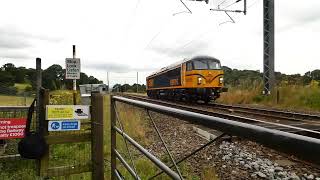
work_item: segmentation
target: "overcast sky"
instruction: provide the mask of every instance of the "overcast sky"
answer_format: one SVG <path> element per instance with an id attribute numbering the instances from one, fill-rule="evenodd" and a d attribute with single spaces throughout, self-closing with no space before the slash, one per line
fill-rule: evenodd
<path id="1" fill-rule="evenodd" d="M 38 0 L 19 1 L 15 0 L 1 0 L 0 5 L 0 65 L 9 62 L 13 63 L 17 66 L 23 66 L 35 68 L 35 57 L 42 57 L 43 69 L 55 63 L 64 66 L 65 58 L 72 57 L 72 45 L 77 44 L 77 57 L 81 58 L 82 71 L 105 81 L 109 70 L 111 83 L 134 83 L 136 79 L 136 71 L 139 71 L 139 83 L 145 83 L 145 77 L 153 71 L 187 57 L 198 55 L 207 55 L 215 57 L 221 60 L 222 64 L 233 68 L 242 69 L 262 70 L 262 53 L 263 47 L 262 26 L 262 0 L 248 0 L 248 14 L 230 14 L 237 23 L 230 23 L 227 15 L 222 12 L 209 11 L 225 0 L 211 0 L 209 6 L 203 2 L 184 1 L 191 10 L 193 14 L 187 13 L 174 14 L 186 10 L 179 0 L 126 0 L 106 1 L 56 0 L 52 1 Z M 315 69 L 320 69 L 320 55 L 319 51 L 320 33 L 320 0 L 301 1 L 295 0 L 275 0 L 276 31 L 275 40 L 275 70 L 288 74 L 301 73 Z M 230 9 L 243 9 L 241 2 L 227 8 Z M 227 0 L 221 5 L 222 9 L 236 0 Z"/>

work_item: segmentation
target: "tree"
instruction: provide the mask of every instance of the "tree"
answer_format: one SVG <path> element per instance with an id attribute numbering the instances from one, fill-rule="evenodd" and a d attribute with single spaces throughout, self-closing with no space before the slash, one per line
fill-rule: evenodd
<path id="1" fill-rule="evenodd" d="M 112 92 L 120 92 L 121 90 L 121 84 L 115 84 L 112 89 Z"/>
<path id="2" fill-rule="evenodd" d="M 7 72 L 12 74 L 13 75 L 12 73 L 16 70 L 16 66 L 15 68 L 14 64 L 10 63 L 7 63 L 3 65 L 3 70 Z"/>
<path id="3" fill-rule="evenodd" d="M 45 70 L 43 72 L 42 82 L 43 86 L 44 87 L 51 90 L 61 89 L 62 85 L 63 77 L 64 75 L 62 67 L 59 65 L 55 64 L 49 67 Z"/>
<path id="4" fill-rule="evenodd" d="M 14 86 L 15 81 L 14 80 L 14 76 L 10 73 L 6 71 L 0 71 L 0 86 L 6 87 L 10 86 Z"/>
<path id="5" fill-rule="evenodd" d="M 320 70 L 318 69 L 313 71 L 309 74 L 311 74 L 311 78 L 314 80 L 320 81 Z"/>
<path id="6" fill-rule="evenodd" d="M 27 71 L 25 67 L 18 67 L 17 69 L 16 67 L 15 76 L 15 82 L 18 83 L 25 83 L 26 74 L 26 70 Z"/>

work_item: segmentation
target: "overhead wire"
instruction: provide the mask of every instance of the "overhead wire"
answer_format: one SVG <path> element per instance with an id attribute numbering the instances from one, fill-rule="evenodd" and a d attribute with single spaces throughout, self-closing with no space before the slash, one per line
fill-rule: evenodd
<path id="1" fill-rule="evenodd" d="M 247 7 L 247 9 L 251 8 L 251 7 L 256 4 L 261 0 L 255 0 L 252 4 Z"/>
<path id="2" fill-rule="evenodd" d="M 183 11 L 176 13 L 173 14 L 173 16 L 174 16 L 178 14 L 184 13 L 188 13 L 192 14 L 192 12 L 185 3 L 181 0 L 180 1 L 183 5 L 188 11 Z"/>
<path id="3" fill-rule="evenodd" d="M 200 34 L 194 38 L 183 45 L 178 47 L 179 48 L 173 49 L 175 50 L 179 49 L 183 49 L 187 47 L 191 44 L 196 40 L 203 36 L 211 31 L 211 29 Z M 148 48 L 156 39 L 160 34 L 162 30 L 162 29 L 156 33 L 150 40 L 147 44 L 142 50 L 142 52 Z M 241 1 L 242 0 L 237 0 L 223 8 L 225 9 Z M 259 0 L 255 0 L 251 5 L 249 5 L 247 9 L 251 8 L 252 6 L 256 4 Z M 226 13 L 230 19 L 232 21 L 227 21 L 230 22 L 235 23 L 234 17 L 233 19 L 228 13 Z M 221 5 L 227 2 L 229 0 L 224 0 L 218 5 Z M 182 0 L 179 1 L 181 1 L 183 5 L 185 5 L 188 10 L 190 10 L 185 4 Z M 228 22 L 223 22 L 225 23 L 221 23 L 218 25 L 221 25 Z"/>
<path id="4" fill-rule="evenodd" d="M 180 49 L 180 50 L 185 48 L 187 47 L 196 40 L 203 36 L 211 31 L 212 30 L 208 30 L 208 31 L 202 33 L 186 43 L 184 45 L 180 46 L 174 50 Z M 220 23 L 219 25 L 221 25 L 229 22 L 234 23 L 235 23 L 235 21 L 233 17 L 231 17 L 226 11 L 226 15 L 229 17 L 231 21 L 228 21 Z M 234 2 L 226 7 L 223 8 L 225 8 L 229 7 L 241 1 L 242 0 L 238 0 Z M 250 7 L 252 6 L 258 2 L 260 0 L 256 0 L 255 2 L 250 5 Z M 228 0 L 225 0 L 220 3 L 218 4 L 221 5 L 227 1 Z M 247 8 L 248 10 L 249 8 L 249 7 Z"/>
<path id="5" fill-rule="evenodd" d="M 132 12 L 130 17 L 129 18 L 128 23 L 125 30 L 126 30 L 125 35 L 125 41 L 127 44 L 128 33 L 131 28 L 132 24 L 132 23 L 129 22 L 131 21 L 133 20 L 131 19 L 134 19 L 136 15 L 136 12 L 141 1 L 142 0 L 137 0 L 135 6 L 135 7 Z"/>
<path id="6" fill-rule="evenodd" d="M 241 1 L 242 0 L 236 0 L 236 1 L 229 5 L 228 5 L 222 9 L 225 9 Z"/>

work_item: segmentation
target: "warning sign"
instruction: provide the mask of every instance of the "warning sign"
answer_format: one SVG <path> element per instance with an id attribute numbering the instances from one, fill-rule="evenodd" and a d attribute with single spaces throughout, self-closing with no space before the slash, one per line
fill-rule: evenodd
<path id="1" fill-rule="evenodd" d="M 80 130 L 80 121 L 78 120 L 67 120 L 63 121 L 49 121 L 48 126 L 48 131 L 71 131 Z"/>
<path id="2" fill-rule="evenodd" d="M 47 109 L 47 119 L 73 119 L 73 113 L 74 115 L 73 108 L 72 106 L 66 107 L 60 106 L 56 107 L 48 106 Z"/>
<path id="3" fill-rule="evenodd" d="M 66 79 L 80 79 L 80 73 L 81 71 L 80 66 L 81 68 L 80 63 L 80 59 L 78 58 L 66 58 Z"/>
<path id="4" fill-rule="evenodd" d="M 24 133 L 26 126 L 26 118 L 0 118 L 0 139 L 9 139 L 18 138 L 22 138 L 24 137 Z"/>
<path id="5" fill-rule="evenodd" d="M 46 119 L 49 120 L 61 120 L 88 119 L 90 118 L 90 110 L 89 106 L 81 105 L 47 105 L 46 108 L 46 115 L 47 115 Z"/>

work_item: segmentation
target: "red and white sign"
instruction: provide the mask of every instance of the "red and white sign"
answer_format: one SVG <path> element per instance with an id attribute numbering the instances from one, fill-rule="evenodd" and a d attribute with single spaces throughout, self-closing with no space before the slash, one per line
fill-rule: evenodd
<path id="1" fill-rule="evenodd" d="M 0 118 L 0 139 L 8 139 L 19 138 L 23 138 L 27 119 L 25 118 Z"/>

